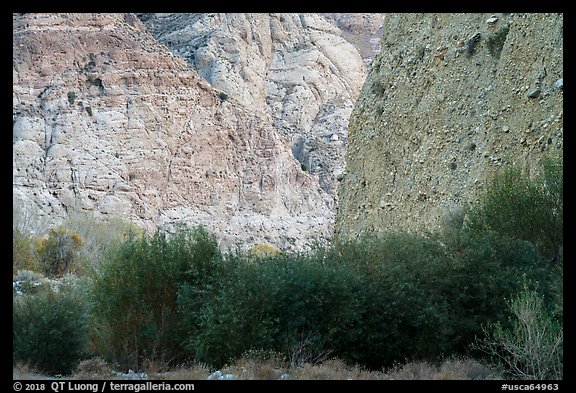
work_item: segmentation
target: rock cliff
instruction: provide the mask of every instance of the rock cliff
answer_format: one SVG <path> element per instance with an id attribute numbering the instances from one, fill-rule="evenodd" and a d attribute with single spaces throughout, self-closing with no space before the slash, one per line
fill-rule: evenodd
<path id="1" fill-rule="evenodd" d="M 91 211 L 101 215 L 117 215 L 136 222 L 151 231 L 157 226 L 170 228 L 183 223 L 204 225 L 219 236 L 225 246 L 235 242 L 268 243 L 281 248 L 301 248 L 307 239 L 331 238 L 334 213 L 334 199 L 318 186 L 318 179 L 303 169 L 276 129 L 284 117 L 274 117 L 257 106 L 245 106 L 247 101 L 262 102 L 267 97 L 258 95 L 258 89 L 245 89 L 245 95 L 222 94 L 226 78 L 211 77 L 218 91 L 201 76 L 220 75 L 217 67 L 210 70 L 210 51 L 196 58 L 207 67 L 199 67 L 200 75 L 156 40 L 134 14 L 13 14 L 13 198 L 16 203 L 36 207 L 40 214 L 57 223 L 71 209 Z M 233 59 L 289 66 L 285 59 L 276 59 L 266 48 L 266 41 L 254 41 L 248 47 L 270 56 L 252 56 L 242 59 L 232 43 L 222 45 L 232 65 Z M 316 83 L 312 72 L 304 72 L 297 77 L 311 78 L 305 84 L 300 80 L 278 82 L 278 89 L 289 86 L 294 95 L 303 101 Z M 264 81 L 248 67 L 240 67 L 248 73 L 243 76 L 257 86 Z M 320 87 L 323 93 L 336 99 L 334 88 Z M 321 44 L 325 38 L 319 30 L 317 40 Z M 343 79 L 333 83 L 360 83 Z M 335 65 L 322 58 L 327 68 Z M 283 111 L 290 111 L 285 102 Z"/>
<path id="2" fill-rule="evenodd" d="M 392 14 L 386 16 L 380 54 L 375 58 L 351 117 L 345 175 L 341 184 L 335 236 L 341 238 L 394 229 L 418 230 L 440 228 L 462 212 L 463 205 L 473 199 L 497 169 L 513 163 L 529 171 L 545 155 L 561 156 L 563 149 L 563 14 Z"/>
<path id="3" fill-rule="evenodd" d="M 347 135 L 347 125 L 350 114 L 366 75 L 365 66 L 370 63 L 378 44 L 383 15 L 379 14 L 221 14 L 139 14 L 140 18 L 157 39 L 183 58 L 216 89 L 250 108 L 262 110 L 270 115 L 273 125 L 287 141 L 303 170 L 318 176 L 319 186 L 337 201 L 337 177 L 343 172 Z"/>

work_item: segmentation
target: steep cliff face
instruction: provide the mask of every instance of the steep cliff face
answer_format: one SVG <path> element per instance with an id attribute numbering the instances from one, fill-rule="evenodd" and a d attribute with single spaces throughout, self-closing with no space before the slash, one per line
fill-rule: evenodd
<path id="1" fill-rule="evenodd" d="M 169 228 L 182 223 L 203 224 L 216 233 L 226 246 L 236 242 L 269 243 L 282 248 L 300 248 L 306 239 L 331 237 L 334 210 L 333 201 L 319 186 L 317 179 L 303 171 L 272 125 L 270 115 L 221 95 L 183 61 L 156 41 L 137 18 L 130 14 L 14 14 L 13 19 L 13 196 L 15 203 L 37 207 L 40 214 L 55 222 L 64 217 L 69 209 L 93 211 L 102 215 L 117 215 L 135 221 L 148 229 L 160 226 Z"/>
<path id="2" fill-rule="evenodd" d="M 361 233 L 379 232 L 391 229 L 432 229 L 440 227 L 477 195 L 493 172 L 504 166 L 514 164 L 529 170 L 545 155 L 563 155 L 563 14 L 393 14 L 386 17 L 381 51 L 374 61 L 349 123 L 349 147 L 346 160 L 346 172 L 340 188 L 340 202 L 336 223 L 336 237 L 356 236 Z"/>
<path id="3" fill-rule="evenodd" d="M 268 113 L 275 128 L 286 138 L 303 170 L 318 176 L 319 186 L 337 200 L 337 177 L 343 172 L 347 133 L 347 123 L 355 101 L 366 76 L 365 65 L 373 56 L 383 18 L 380 14 L 288 14 L 139 14 L 141 19 L 158 40 L 168 46 L 175 53 L 187 60 L 190 65 L 214 87 L 242 104 Z"/>

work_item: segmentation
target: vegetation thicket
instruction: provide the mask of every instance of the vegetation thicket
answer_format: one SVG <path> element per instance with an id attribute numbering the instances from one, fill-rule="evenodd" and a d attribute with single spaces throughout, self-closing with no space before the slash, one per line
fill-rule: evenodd
<path id="1" fill-rule="evenodd" d="M 539 176 L 530 176 L 514 167 L 501 169 L 488 184 L 484 193 L 466 207 L 462 226 L 452 230 L 416 233 L 395 232 L 343 241 L 329 246 L 313 246 L 306 252 L 284 253 L 265 245 L 247 251 L 220 252 L 215 236 L 202 228 L 180 229 L 172 235 L 159 231 L 152 235 L 126 230 L 122 242 L 97 242 L 91 232 L 61 228 L 51 231 L 43 242 L 13 229 L 13 271 L 28 270 L 56 279 L 72 272 L 84 275 L 83 292 L 51 289 L 22 294 L 15 275 L 14 314 L 14 362 L 34 364 L 49 372 L 69 372 L 80 360 L 95 356 L 120 370 L 140 370 L 152 362 L 170 368 L 191 360 L 219 369 L 250 353 L 269 353 L 295 365 L 318 363 L 334 358 L 374 370 L 393 367 L 406 362 L 430 362 L 436 364 L 453 355 L 488 361 L 505 376 L 530 379 L 562 379 L 563 182 L 562 159 L 544 159 Z M 83 269 L 71 269 L 75 257 L 82 261 Z M 104 244 L 87 253 L 86 244 Z M 62 237 L 72 242 L 56 241 Z"/>

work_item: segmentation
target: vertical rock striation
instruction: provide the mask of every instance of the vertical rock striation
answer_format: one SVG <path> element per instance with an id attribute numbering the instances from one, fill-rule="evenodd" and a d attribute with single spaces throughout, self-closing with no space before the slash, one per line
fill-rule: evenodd
<path id="1" fill-rule="evenodd" d="M 227 96 L 250 108 L 257 108 L 269 114 L 275 127 L 286 140 L 304 170 L 318 176 L 319 186 L 337 201 L 337 177 L 343 172 L 347 135 L 347 123 L 354 104 L 366 75 L 365 65 L 373 56 L 383 18 L 381 14 L 230 14 L 140 14 L 139 16 L 155 37 L 184 59 L 213 86 Z"/>

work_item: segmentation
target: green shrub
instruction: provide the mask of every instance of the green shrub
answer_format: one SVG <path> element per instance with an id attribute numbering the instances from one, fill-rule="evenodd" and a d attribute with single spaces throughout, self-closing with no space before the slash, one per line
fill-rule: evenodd
<path id="1" fill-rule="evenodd" d="M 509 302 L 509 307 L 513 315 L 510 329 L 504 329 L 500 323 L 491 324 L 484 331 L 484 339 L 476 343 L 477 347 L 491 356 L 496 363 L 501 365 L 509 376 L 516 379 L 542 380 L 563 378 L 563 329 L 561 324 L 557 321 L 546 311 L 542 297 L 535 291 L 530 290 L 525 287 L 518 295 Z"/>
<path id="2" fill-rule="evenodd" d="M 340 263 L 353 266 L 363 278 L 363 283 L 360 297 L 364 302 L 364 309 L 357 326 L 356 341 L 349 346 L 344 357 L 351 361 L 358 362 L 372 368 L 391 366 L 394 362 L 412 359 L 435 356 L 449 349 L 446 334 L 446 321 L 448 317 L 448 305 L 437 285 L 439 269 L 447 263 L 444 251 L 438 243 L 423 236 L 418 236 L 405 233 L 391 233 L 381 237 L 366 237 L 337 245 L 333 252 L 333 258 L 340 258 Z"/>
<path id="3" fill-rule="evenodd" d="M 249 349 L 270 350 L 283 354 L 289 362 L 311 362 L 321 360 L 330 355 L 376 369 L 407 360 L 438 360 L 447 354 L 467 354 L 470 345 L 481 332 L 483 324 L 506 320 L 508 313 L 505 300 L 519 289 L 518 277 L 523 276 L 535 282 L 542 292 L 548 291 L 547 281 L 554 281 L 554 275 L 548 276 L 540 255 L 530 243 L 520 240 L 502 238 L 490 232 L 477 237 L 464 232 L 446 237 L 443 233 L 424 236 L 405 233 L 391 233 L 378 237 L 366 237 L 325 248 L 319 247 L 306 254 L 283 254 L 255 255 L 251 253 L 228 254 L 212 273 L 218 279 L 184 284 L 178 295 L 178 312 L 181 318 L 185 346 L 197 360 L 219 367 L 233 360 Z"/>
<path id="4" fill-rule="evenodd" d="M 563 166 L 560 160 L 549 158 L 542 161 L 542 174 L 533 179 L 516 167 L 507 168 L 497 173 L 488 185 L 486 192 L 480 197 L 479 201 L 471 206 L 466 213 L 468 218 L 466 228 L 471 231 L 477 233 L 492 231 L 508 238 L 519 239 L 531 242 L 548 258 L 551 263 L 558 262 L 562 260 L 563 232 Z"/>
<path id="5" fill-rule="evenodd" d="M 178 330 L 178 317 L 176 313 L 176 295 L 179 287 L 186 282 L 194 284 L 205 281 L 210 275 L 219 258 L 219 253 L 215 239 L 201 228 L 193 230 L 184 229 L 171 236 L 158 231 L 153 237 L 142 236 L 138 237 L 133 235 L 120 246 L 108 255 L 94 279 L 94 305 L 95 327 L 92 336 L 92 343 L 96 351 L 110 362 L 123 368 L 137 370 L 141 369 L 144 359 L 164 362 L 177 361 L 184 356 L 180 343 L 182 339 Z"/>
<path id="6" fill-rule="evenodd" d="M 364 310 L 356 327 L 356 341 L 348 345 L 343 358 L 375 368 L 391 365 L 399 361 L 420 359 L 437 360 L 447 354 L 467 354 L 470 345 L 482 331 L 482 324 L 505 320 L 508 315 L 505 300 L 519 289 L 519 277 L 523 276 L 535 282 L 542 292 L 550 294 L 550 283 L 557 282 L 558 276 L 549 272 L 542 264 L 542 257 L 530 243 L 521 240 L 507 239 L 491 233 L 474 236 L 464 232 L 458 235 L 442 233 L 425 235 L 402 233 L 390 233 L 377 237 L 366 237 L 336 245 L 330 252 L 332 258 L 345 265 L 353 266 L 364 281 L 357 299 L 364 299 Z"/>
<path id="7" fill-rule="evenodd" d="M 186 346 L 199 360 L 219 367 L 249 350 L 272 350 L 282 353 L 287 357 L 297 351 L 311 359 L 344 347 L 356 330 L 352 328 L 361 303 L 355 296 L 361 284 L 351 269 L 340 266 L 322 264 L 320 260 L 300 254 L 259 256 L 248 254 L 229 254 L 221 267 L 220 280 L 201 287 L 189 285 L 184 286 L 179 295 L 179 309 L 187 334 Z"/>
<path id="8" fill-rule="evenodd" d="M 436 273 L 435 286 L 441 292 L 441 296 L 447 302 L 449 310 L 445 333 L 452 353 L 465 354 L 475 337 L 482 334 L 482 324 L 505 321 L 508 316 L 508 311 L 505 300 L 518 291 L 523 277 L 536 283 L 540 280 L 545 281 L 546 270 L 542 268 L 542 257 L 530 243 L 518 240 L 505 239 L 496 234 L 487 233 L 480 236 L 470 236 L 465 233 L 446 242 L 446 251 L 450 258 Z M 544 291 L 547 284 L 538 284 Z"/>
<path id="9" fill-rule="evenodd" d="M 87 79 L 87 83 L 88 82 L 93 85 L 98 87 L 99 88 L 102 93 L 104 89 L 104 87 L 103 82 L 101 78 L 95 77 L 92 75 L 88 75 Z"/>
<path id="10" fill-rule="evenodd" d="M 32 294 L 40 292 L 51 288 L 51 285 L 54 284 L 52 281 L 41 274 L 33 271 L 27 270 L 19 270 L 13 277 L 13 294 L 17 295 L 26 294 Z"/>
<path id="11" fill-rule="evenodd" d="M 13 296 L 13 363 L 25 363 L 42 372 L 52 374 L 69 374 L 84 355 L 87 342 L 88 326 L 88 308 L 86 300 L 76 291 L 66 288 L 61 288 L 58 292 L 48 289 L 41 291 L 36 294 Z"/>
<path id="12" fill-rule="evenodd" d="M 60 276 L 69 272 L 73 272 L 80 268 L 78 261 L 78 251 L 82 245 L 82 241 L 78 235 L 74 232 L 59 226 L 57 229 L 51 228 L 47 237 L 38 241 L 36 247 L 36 254 L 40 262 L 40 267 L 45 274 L 49 277 L 55 277 Z"/>

